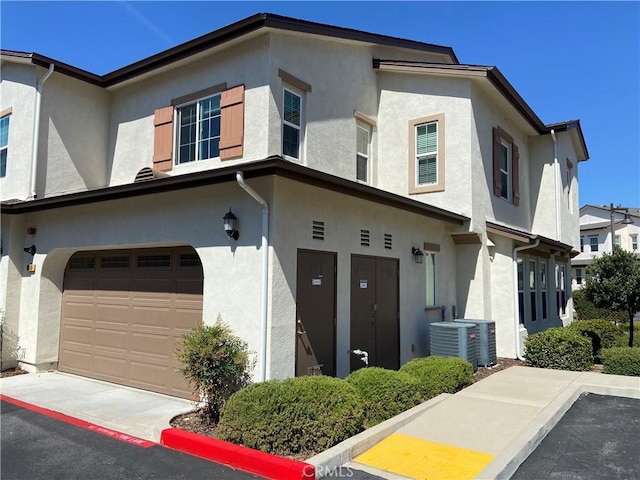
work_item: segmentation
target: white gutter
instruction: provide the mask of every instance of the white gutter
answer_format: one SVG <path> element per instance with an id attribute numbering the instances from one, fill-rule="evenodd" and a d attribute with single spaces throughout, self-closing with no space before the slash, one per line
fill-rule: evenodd
<path id="1" fill-rule="evenodd" d="M 554 174 L 555 196 L 556 223 L 556 240 L 560 241 L 560 204 L 559 187 L 558 183 L 559 175 L 558 151 L 557 140 L 556 135 L 554 129 L 551 129 L 551 134 L 554 144 Z"/>
<path id="2" fill-rule="evenodd" d="M 32 148 L 31 175 L 30 181 L 29 198 L 34 199 L 36 198 L 36 186 L 37 164 L 39 138 L 40 118 L 42 91 L 43 86 L 54 70 L 54 64 L 50 64 L 48 70 L 42 78 L 36 81 L 36 90 L 35 105 L 33 129 L 32 139 L 33 143 Z"/>
<path id="3" fill-rule="evenodd" d="M 533 244 L 517 247 L 513 249 L 514 281 L 514 302 L 515 310 L 514 319 L 515 317 L 514 327 L 516 354 L 517 360 L 524 360 L 520 347 L 520 329 L 519 308 L 518 285 L 517 258 L 519 252 L 525 250 L 534 248 L 538 246 L 540 241 L 537 237 Z"/>
<path id="4" fill-rule="evenodd" d="M 268 255 L 269 243 L 268 239 L 269 217 L 269 208 L 268 204 L 258 193 L 245 183 L 242 171 L 236 171 L 236 177 L 237 183 L 263 207 L 262 212 L 262 245 L 261 243 L 262 255 L 261 308 L 260 337 L 259 370 L 258 381 L 262 382 L 266 380 L 267 344 L 267 327 L 268 287 Z"/>

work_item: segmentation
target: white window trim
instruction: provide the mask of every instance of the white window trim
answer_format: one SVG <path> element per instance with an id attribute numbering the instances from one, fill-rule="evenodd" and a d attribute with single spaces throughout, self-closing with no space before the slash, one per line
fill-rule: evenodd
<path id="1" fill-rule="evenodd" d="M 281 134 L 282 138 L 281 143 L 281 150 L 284 158 L 299 162 L 303 162 L 303 145 L 304 141 L 305 119 L 304 111 L 305 107 L 305 99 L 303 93 L 293 87 L 287 86 L 283 86 L 282 97 L 282 123 Z M 287 91 L 300 98 L 300 124 L 299 126 L 285 120 L 284 117 L 284 98 L 286 90 Z M 298 158 L 284 154 L 284 128 L 286 125 L 298 130 L 299 134 L 298 149 Z"/>
<path id="2" fill-rule="evenodd" d="M 214 160 L 219 160 L 220 156 L 203 159 L 198 159 L 199 142 L 200 130 L 198 126 L 200 120 L 199 115 L 200 107 L 199 105 L 201 101 L 207 99 L 217 96 L 221 98 L 221 93 L 216 93 L 190 100 L 174 106 L 174 118 L 173 122 L 174 126 L 173 145 L 174 158 L 173 163 L 177 168 L 195 164 L 200 162 L 204 162 Z M 179 138 L 180 134 L 179 115 L 179 110 L 187 106 L 196 104 L 196 137 L 195 142 L 196 154 L 193 161 L 183 162 L 179 162 Z M 220 107 L 220 117 L 222 122 L 222 110 Z"/>
<path id="3" fill-rule="evenodd" d="M 433 307 L 438 305 L 438 274 L 437 276 L 438 268 L 438 256 L 436 251 L 424 250 L 425 270 L 425 307 Z M 429 295 L 429 288 L 428 267 L 430 257 L 433 262 L 433 302 L 429 303 L 428 299 Z"/>
<path id="4" fill-rule="evenodd" d="M 638 235 L 636 234 L 632 234 L 634 235 L 630 235 L 631 239 L 631 245 L 632 251 L 634 251 L 638 249 Z"/>
<path id="5" fill-rule="evenodd" d="M 371 184 L 371 146 L 372 134 L 370 126 L 358 123 L 356 126 L 356 180 L 360 183 L 367 184 Z M 357 135 L 360 130 L 366 132 L 367 136 L 367 153 L 365 154 L 359 151 L 358 146 Z M 367 167 L 366 170 L 366 180 L 362 180 L 358 178 L 358 172 L 357 163 L 360 157 L 365 158 Z"/>
<path id="6" fill-rule="evenodd" d="M 595 235 L 591 236 L 589 236 L 589 241 L 590 251 L 593 252 L 598 252 L 599 250 L 599 236 Z M 595 246 L 594 244 L 591 240 L 595 238 L 596 239 Z M 596 250 L 593 250 L 593 247 L 596 246 Z"/>
<path id="7" fill-rule="evenodd" d="M 513 200 L 512 185 L 512 173 L 513 151 L 513 143 L 501 138 L 500 142 L 501 146 L 506 147 L 508 155 L 507 156 L 507 170 L 503 170 L 500 162 L 499 168 L 501 176 L 505 172 L 507 179 L 507 197 L 502 196 L 502 192 L 499 197 L 499 198 L 511 204 Z"/>

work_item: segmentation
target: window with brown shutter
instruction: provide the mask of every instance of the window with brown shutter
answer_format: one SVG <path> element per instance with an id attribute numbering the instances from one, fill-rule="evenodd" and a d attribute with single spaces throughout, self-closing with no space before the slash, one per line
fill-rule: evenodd
<path id="1" fill-rule="evenodd" d="M 165 171 L 172 169 L 173 149 L 173 127 L 174 107 L 170 106 L 155 110 L 154 125 L 154 144 L 153 167 L 158 170 Z"/>
<path id="2" fill-rule="evenodd" d="M 240 85 L 222 92 L 221 97 L 221 123 L 220 142 L 219 146 L 220 150 L 220 159 L 223 160 L 243 156 L 244 118 L 244 85 Z"/>
<path id="3" fill-rule="evenodd" d="M 518 206 L 520 201 L 519 184 L 519 150 L 512 137 L 499 127 L 493 128 L 493 191 L 494 195 L 502 198 Z"/>

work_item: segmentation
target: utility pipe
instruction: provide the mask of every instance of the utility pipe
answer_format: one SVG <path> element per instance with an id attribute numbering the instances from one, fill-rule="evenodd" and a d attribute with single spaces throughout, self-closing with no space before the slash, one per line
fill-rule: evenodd
<path id="1" fill-rule="evenodd" d="M 559 176 L 558 149 L 556 134 L 554 129 L 551 129 L 551 135 L 553 140 L 554 146 L 554 174 L 555 196 L 556 225 L 556 240 L 560 241 L 560 205 L 559 186 L 558 182 Z"/>
<path id="2" fill-rule="evenodd" d="M 236 176 L 237 184 L 242 188 L 262 206 L 262 242 L 261 246 L 262 252 L 262 270 L 261 274 L 262 278 L 261 295 L 261 307 L 260 340 L 259 371 L 258 381 L 262 382 L 266 380 L 267 342 L 267 327 L 268 287 L 268 255 L 269 243 L 268 239 L 269 217 L 269 207 L 267 202 L 258 193 L 245 183 L 244 177 L 242 171 L 237 171 Z"/>
<path id="3" fill-rule="evenodd" d="M 39 139 L 40 118 L 42 91 L 43 86 L 54 70 L 54 65 L 53 63 L 49 65 L 49 69 L 42 78 L 36 81 L 36 91 L 34 117 L 32 141 L 33 141 L 32 148 L 31 173 L 29 194 L 28 198 L 35 199 L 37 195 L 36 190 L 37 162 Z"/>
<path id="4" fill-rule="evenodd" d="M 537 237 L 533 244 L 515 247 L 513 251 L 514 279 L 514 297 L 515 315 L 514 330 L 515 338 L 516 356 L 518 360 L 524 361 L 520 347 L 520 329 L 519 308 L 518 285 L 517 257 L 519 252 L 525 250 L 535 248 L 539 245 L 540 241 Z"/>

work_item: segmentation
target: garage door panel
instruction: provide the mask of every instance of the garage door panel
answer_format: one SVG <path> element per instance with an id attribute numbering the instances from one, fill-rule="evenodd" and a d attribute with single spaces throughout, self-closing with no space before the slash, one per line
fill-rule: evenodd
<path id="1" fill-rule="evenodd" d="M 99 258 L 146 258 L 145 249 L 107 252 L 83 252 L 82 258 L 96 256 L 96 262 L 73 262 L 76 268 L 66 269 L 64 286 L 59 365 L 60 370 L 190 399 L 192 391 L 180 370 L 180 365 L 175 358 L 175 350 L 181 346 L 181 335 L 202 324 L 202 269 L 191 265 L 185 267 L 176 264 L 173 269 L 148 266 L 139 269 L 134 261 L 132 269 L 106 268 L 116 265 L 112 262 L 101 262 Z M 153 254 L 178 255 L 176 251 L 185 252 L 183 248 L 154 249 Z M 92 267 L 83 270 L 77 266 L 87 265 Z"/>
<path id="2" fill-rule="evenodd" d="M 65 325 L 62 330 L 62 338 L 64 342 L 81 344 L 82 345 L 92 345 L 94 341 L 94 330 L 91 325 L 87 326 L 77 325 Z"/>
<path id="3" fill-rule="evenodd" d="M 131 347 L 130 337 L 129 332 L 113 329 L 96 328 L 95 333 L 95 346 L 99 348 L 106 348 L 118 350 L 126 353 Z"/>
<path id="4" fill-rule="evenodd" d="M 167 335 L 161 335 L 145 333 L 140 333 L 134 332 L 131 336 L 132 341 L 131 348 L 132 353 L 151 354 L 166 357 L 171 354 L 170 348 L 172 343 L 171 341 L 172 337 Z"/>

